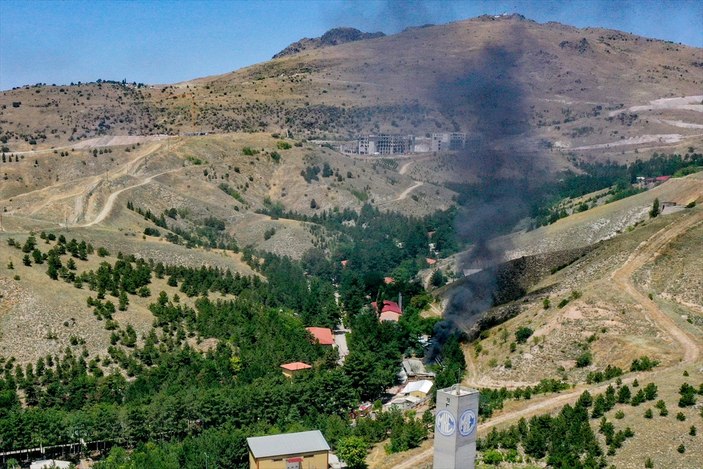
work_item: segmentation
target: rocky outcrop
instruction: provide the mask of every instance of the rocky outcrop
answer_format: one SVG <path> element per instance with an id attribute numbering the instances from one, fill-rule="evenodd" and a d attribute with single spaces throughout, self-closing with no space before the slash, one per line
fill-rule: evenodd
<path id="1" fill-rule="evenodd" d="M 320 37 L 316 38 L 304 38 L 299 41 L 293 43 L 272 57 L 274 59 L 294 55 L 307 50 L 316 49 L 324 47 L 334 46 L 346 43 L 386 36 L 383 32 L 367 33 L 363 32 L 355 28 L 347 27 L 333 28 Z"/>

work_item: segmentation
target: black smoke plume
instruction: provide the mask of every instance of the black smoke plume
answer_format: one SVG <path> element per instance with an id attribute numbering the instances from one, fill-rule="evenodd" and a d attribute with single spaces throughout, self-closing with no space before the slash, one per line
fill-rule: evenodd
<path id="1" fill-rule="evenodd" d="M 471 242 L 471 248 L 460 261 L 460 269 L 483 269 L 465 280 L 451 295 L 445 308 L 443 321 L 437 324 L 429 359 L 434 359 L 449 335 L 468 330 L 495 302 L 500 295 L 497 279 L 498 265 L 506 260 L 505 254 L 511 245 L 496 239 L 508 232 L 529 215 L 532 202 L 539 194 L 532 183 L 545 177 L 538 165 L 535 151 L 529 148 L 530 135 L 529 126 L 530 107 L 522 83 L 526 82 L 520 75 L 525 52 L 530 50 L 530 38 L 518 22 L 510 25 L 510 34 L 468 59 L 459 80 L 441 83 L 437 88 L 436 101 L 454 121 L 470 133 L 469 144 L 460 159 L 465 171 L 478 177 L 479 182 L 465 189 L 471 192 L 457 218 L 457 233 L 462 239 Z"/>

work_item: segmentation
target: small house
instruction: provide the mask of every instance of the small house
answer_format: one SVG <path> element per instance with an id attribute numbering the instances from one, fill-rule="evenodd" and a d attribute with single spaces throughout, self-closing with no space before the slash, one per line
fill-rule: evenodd
<path id="1" fill-rule="evenodd" d="M 429 394 L 433 386 L 433 382 L 429 380 L 422 380 L 418 381 L 414 381 L 407 383 L 400 393 L 405 396 L 413 396 L 422 399 L 426 398 Z"/>
<path id="2" fill-rule="evenodd" d="M 327 469 L 329 465 L 329 457 L 330 447 L 319 430 L 246 438 L 249 451 L 249 457 L 250 469 Z"/>
<path id="3" fill-rule="evenodd" d="M 328 328 L 316 327 L 307 327 L 306 329 L 313 337 L 315 341 L 321 345 L 325 345 L 332 346 L 335 344 L 333 335 L 332 330 Z"/>
<path id="4" fill-rule="evenodd" d="M 311 365 L 301 362 L 292 362 L 285 364 L 281 365 L 283 372 L 284 376 L 291 378 L 304 370 L 311 369 Z"/>
<path id="5" fill-rule="evenodd" d="M 380 311 L 379 320 L 382 321 L 387 321 L 398 322 L 400 317 L 402 314 L 402 310 L 399 304 L 395 302 L 387 300 L 383 300 L 383 306 Z M 374 310 L 378 312 L 379 310 L 377 302 L 372 302 L 371 305 Z"/>

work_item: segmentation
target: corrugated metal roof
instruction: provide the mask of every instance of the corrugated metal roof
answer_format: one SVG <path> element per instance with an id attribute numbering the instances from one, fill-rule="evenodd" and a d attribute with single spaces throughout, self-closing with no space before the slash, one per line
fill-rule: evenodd
<path id="1" fill-rule="evenodd" d="M 320 430 L 311 431 L 247 438 L 247 443 L 251 452 L 256 459 L 277 456 L 293 455 L 303 453 L 308 453 L 324 451 L 329 451 L 330 448 Z"/>
<path id="2" fill-rule="evenodd" d="M 420 381 L 410 382 L 405 386 L 401 392 L 403 394 L 408 394 L 412 392 L 416 392 L 418 391 L 426 394 L 430 392 L 433 386 L 433 382 L 428 380 L 422 380 Z"/>

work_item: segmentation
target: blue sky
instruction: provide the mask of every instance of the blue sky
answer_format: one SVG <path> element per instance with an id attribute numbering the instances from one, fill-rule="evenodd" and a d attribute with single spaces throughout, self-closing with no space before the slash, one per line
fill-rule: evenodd
<path id="1" fill-rule="evenodd" d="M 567 1 L 539 0 L 387 1 L 365 0 L 352 2 L 335 0 L 201 1 L 110 1 L 0 0 L 0 90 L 33 83 L 64 84 L 101 78 L 149 83 L 169 83 L 226 72 L 266 60 L 290 43 L 304 37 L 316 37 L 335 26 L 353 26 L 365 31 L 397 32 L 408 26 L 429 23 L 436 24 L 473 17 L 486 13 L 518 12 L 539 22 L 556 21 L 580 27 L 603 26 L 652 37 L 703 47 L 703 2 L 690 0 L 581 0 Z"/>

